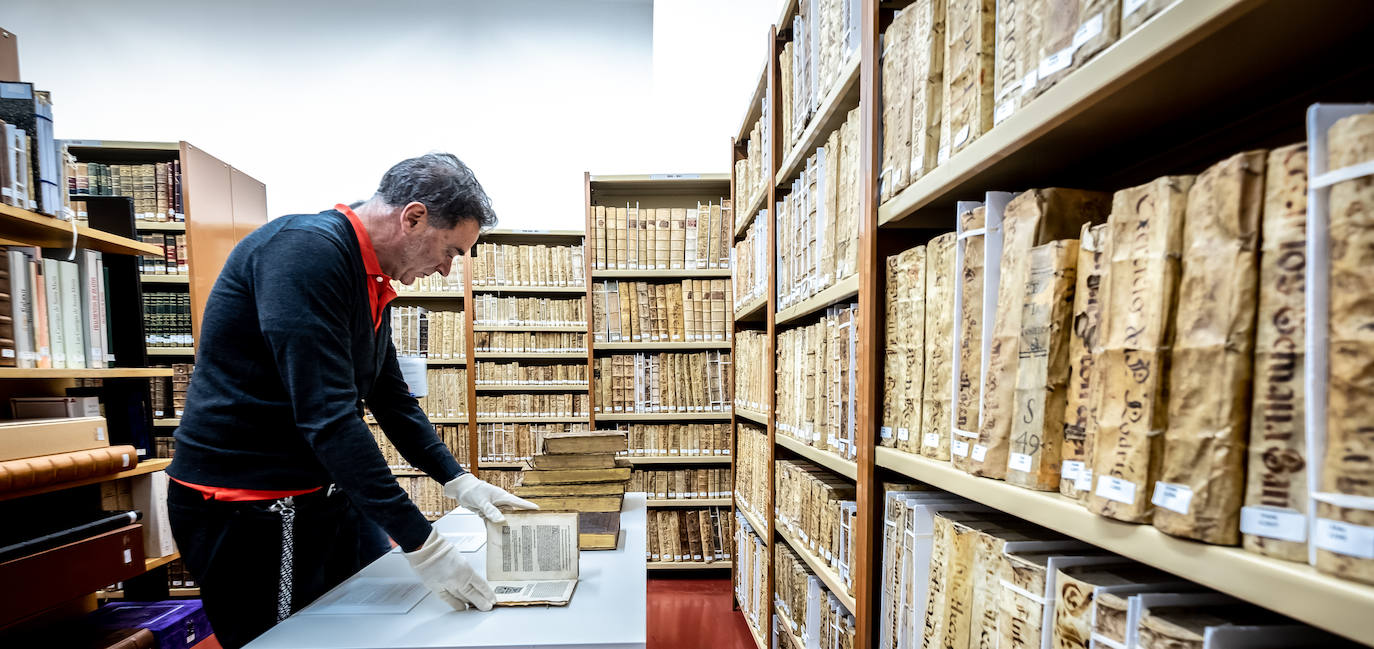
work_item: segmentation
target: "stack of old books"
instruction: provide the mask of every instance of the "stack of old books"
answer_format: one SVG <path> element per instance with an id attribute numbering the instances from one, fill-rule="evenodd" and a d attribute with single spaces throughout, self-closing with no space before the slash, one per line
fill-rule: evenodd
<path id="1" fill-rule="evenodd" d="M 513 494 L 540 505 L 541 510 L 579 512 L 579 547 L 584 550 L 615 549 L 618 542 L 621 507 L 631 469 L 624 460 L 617 460 L 616 454 L 627 450 L 627 437 L 624 431 L 565 432 L 545 434 L 541 447 L 523 471 Z"/>

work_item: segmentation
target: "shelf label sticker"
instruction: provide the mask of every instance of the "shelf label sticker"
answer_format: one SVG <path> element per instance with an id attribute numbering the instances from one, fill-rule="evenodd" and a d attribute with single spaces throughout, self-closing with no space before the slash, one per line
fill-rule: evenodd
<path id="1" fill-rule="evenodd" d="M 1000 103 L 996 108 L 994 112 L 994 125 L 999 124 L 1007 119 L 1013 114 L 1017 99 L 1013 98 Z"/>
<path id="2" fill-rule="evenodd" d="M 974 444 L 972 448 L 972 460 L 979 462 L 984 462 L 988 449 L 986 446 L 979 444 Z"/>
<path id="3" fill-rule="evenodd" d="M 1123 0 L 1122 17 L 1124 18 L 1132 14 L 1145 4 L 1147 0 Z"/>
<path id="4" fill-rule="evenodd" d="M 1091 491 L 1093 482 L 1093 472 L 1091 468 L 1085 465 L 1082 469 L 1079 475 L 1074 481 L 1074 488 L 1081 491 Z"/>
<path id="5" fill-rule="evenodd" d="M 1044 78 L 1063 70 L 1067 69 L 1072 63 L 1074 51 L 1074 47 L 1071 46 L 1060 50 L 1044 58 L 1040 63 L 1038 70 L 1038 77 Z"/>
<path id="6" fill-rule="evenodd" d="M 1034 69 L 1031 69 L 1020 83 L 1019 90 L 1019 94 L 1022 95 L 1026 94 L 1031 91 L 1038 82 L 1039 77 L 1038 70 Z"/>
<path id="7" fill-rule="evenodd" d="M 1130 505 L 1134 503 L 1136 490 L 1136 485 L 1132 482 L 1114 476 L 1104 475 L 1097 482 L 1096 495 L 1100 497 Z"/>
<path id="8" fill-rule="evenodd" d="M 1032 467 L 1032 458 L 1029 454 L 1017 453 L 1014 452 L 1009 454 L 1008 465 L 1008 469 L 1023 472 L 1030 472 Z"/>
<path id="9" fill-rule="evenodd" d="M 924 435 L 923 442 L 923 446 L 934 447 L 938 448 L 940 440 L 940 434 L 933 432 L 929 432 Z"/>
<path id="10" fill-rule="evenodd" d="M 1157 481 L 1151 501 L 1156 506 L 1187 516 L 1193 493 L 1191 488 L 1186 485 Z"/>
<path id="11" fill-rule="evenodd" d="M 1258 506 L 1248 506 L 1241 509 L 1240 518 L 1240 529 L 1242 533 L 1296 543 L 1301 543 L 1307 541 L 1307 519 L 1304 514 L 1294 511 Z"/>
<path id="12" fill-rule="evenodd" d="M 969 443 L 958 439 L 952 439 L 951 444 L 951 449 L 953 454 L 962 457 L 967 457 L 969 453 Z"/>
<path id="13" fill-rule="evenodd" d="M 1061 465 L 1061 480 L 1076 481 L 1081 475 L 1084 468 L 1084 461 L 1064 460 Z"/>
<path id="14" fill-rule="evenodd" d="M 1103 26 L 1103 17 L 1100 12 L 1082 24 L 1076 31 L 1073 37 L 1072 44 L 1072 48 L 1076 50 L 1084 44 L 1101 33 Z"/>
<path id="15" fill-rule="evenodd" d="M 909 440 L 910 436 L 910 432 L 908 428 L 904 427 L 899 427 L 897 434 L 899 441 L 905 441 Z"/>
<path id="16" fill-rule="evenodd" d="M 880 429 L 880 435 L 882 439 L 891 439 L 894 435 L 892 427 L 888 426 L 882 426 Z"/>
<path id="17" fill-rule="evenodd" d="M 1322 518 L 1317 518 L 1313 542 L 1319 549 L 1368 560 L 1374 558 L 1374 527 L 1370 527 Z"/>
<path id="18" fill-rule="evenodd" d="M 123 563 L 128 564 L 132 563 L 132 553 L 130 548 L 124 548 L 123 551 Z"/>

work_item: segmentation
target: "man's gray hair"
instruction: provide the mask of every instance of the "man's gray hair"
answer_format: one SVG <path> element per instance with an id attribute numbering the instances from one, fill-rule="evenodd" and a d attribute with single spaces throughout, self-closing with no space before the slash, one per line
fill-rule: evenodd
<path id="1" fill-rule="evenodd" d="M 475 220 L 483 231 L 496 225 L 497 220 L 489 198 L 471 170 L 454 155 L 447 153 L 431 153 L 404 160 L 390 168 L 383 177 L 375 195 L 392 207 L 401 207 L 414 201 L 426 205 L 429 225 L 443 229 L 451 229 L 463 220 Z"/>

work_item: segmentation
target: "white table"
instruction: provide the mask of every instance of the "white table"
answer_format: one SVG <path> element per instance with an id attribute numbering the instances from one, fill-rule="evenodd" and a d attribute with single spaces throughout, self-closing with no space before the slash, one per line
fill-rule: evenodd
<path id="1" fill-rule="evenodd" d="M 646 579 L 645 536 L 646 502 L 644 493 L 625 495 L 619 548 L 614 551 L 585 551 L 580 553 L 580 578 L 570 604 L 565 607 L 498 607 L 489 612 L 454 610 L 430 593 L 405 615 L 293 615 L 248 645 L 248 649 L 418 649 L 572 647 L 583 649 L 643 649 L 646 644 Z M 338 586 L 345 589 L 352 580 L 362 578 L 402 578 L 420 582 L 402 556 L 393 550 Z M 475 515 L 460 509 L 440 519 L 436 524 L 441 533 L 484 532 L 482 521 Z M 485 545 L 482 550 L 464 555 L 481 573 L 485 573 Z"/>

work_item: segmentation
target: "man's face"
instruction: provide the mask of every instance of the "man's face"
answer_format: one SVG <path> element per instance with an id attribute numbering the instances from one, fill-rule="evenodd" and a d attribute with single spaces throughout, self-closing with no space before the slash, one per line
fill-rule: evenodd
<path id="1" fill-rule="evenodd" d="M 404 284 L 409 284 L 419 278 L 436 273 L 447 276 L 456 257 L 466 255 L 478 237 L 479 229 L 477 221 L 472 219 L 462 219 L 452 228 L 447 230 L 430 225 L 423 206 L 413 202 L 403 213 L 402 231 L 404 239 L 403 254 L 399 264 L 400 270 L 392 277 Z M 411 210 L 411 206 L 418 206 L 418 212 Z"/>

